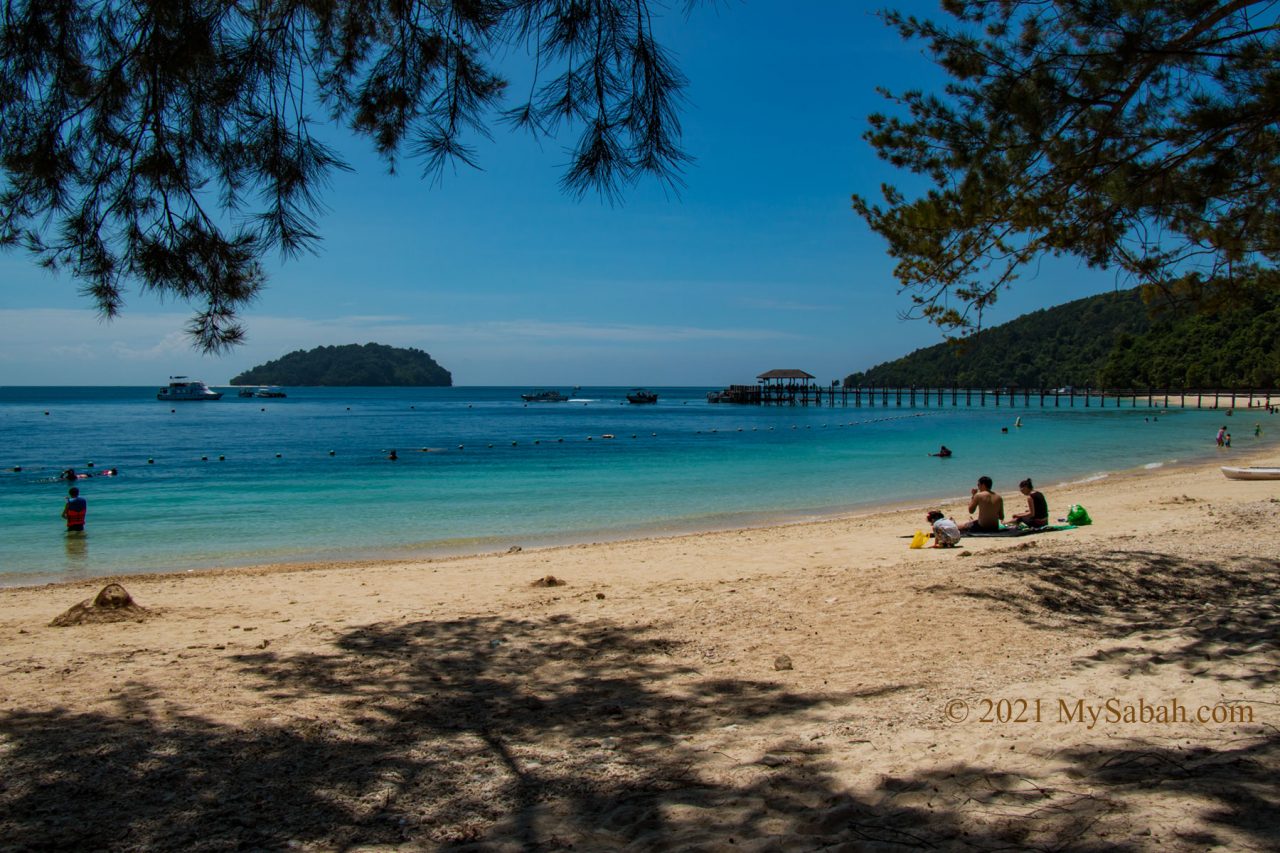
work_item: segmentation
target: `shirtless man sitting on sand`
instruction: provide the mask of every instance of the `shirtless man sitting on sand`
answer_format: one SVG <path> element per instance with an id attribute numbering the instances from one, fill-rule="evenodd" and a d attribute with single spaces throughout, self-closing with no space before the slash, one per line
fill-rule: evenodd
<path id="1" fill-rule="evenodd" d="M 999 530 L 1001 521 L 1004 517 L 1003 498 L 992 490 L 992 479 L 985 475 L 978 479 L 978 486 L 971 490 L 971 499 L 968 510 L 972 515 L 976 510 L 977 518 L 963 525 L 962 531 L 967 533 L 978 532 L 994 532 Z"/>

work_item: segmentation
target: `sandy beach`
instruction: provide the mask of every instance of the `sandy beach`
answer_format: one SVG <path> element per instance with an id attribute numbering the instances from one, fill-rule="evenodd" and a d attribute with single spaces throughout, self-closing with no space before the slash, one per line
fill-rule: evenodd
<path id="1" fill-rule="evenodd" d="M 1054 518 L 1080 502 L 1094 518 L 1093 526 L 1010 539 L 967 538 L 960 548 L 909 550 L 907 536 L 924 527 L 922 507 L 777 527 L 413 562 L 299 566 L 118 578 L 146 613 L 128 621 L 52 628 L 49 621 L 102 588 L 106 580 L 0 591 L 0 848 L 20 850 L 430 849 L 725 850 L 1274 850 L 1280 847 L 1280 539 L 1280 482 L 1227 481 L 1216 465 L 1280 463 L 1236 450 L 1211 464 L 1161 469 L 1046 490 Z"/>

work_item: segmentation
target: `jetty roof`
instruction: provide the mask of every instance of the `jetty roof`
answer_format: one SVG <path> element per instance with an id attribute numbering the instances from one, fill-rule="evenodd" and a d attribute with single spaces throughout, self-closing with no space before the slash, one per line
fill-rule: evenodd
<path id="1" fill-rule="evenodd" d="M 802 370 L 794 369 L 774 369 L 758 375 L 757 380 L 786 379 L 814 379 L 814 376 Z"/>

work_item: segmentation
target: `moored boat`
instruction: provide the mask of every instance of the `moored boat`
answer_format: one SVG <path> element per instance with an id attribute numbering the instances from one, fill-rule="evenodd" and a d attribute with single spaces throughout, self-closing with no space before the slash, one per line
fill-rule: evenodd
<path id="1" fill-rule="evenodd" d="M 1222 466 L 1221 470 L 1228 479 L 1239 480 L 1280 480 L 1280 467 L 1242 467 Z"/>
<path id="2" fill-rule="evenodd" d="M 211 401 L 221 399 L 222 393 L 211 390 L 202 380 L 190 380 L 184 376 L 171 376 L 169 384 L 166 388 L 161 388 L 157 394 L 157 400 L 174 402 L 179 401 Z"/>
<path id="3" fill-rule="evenodd" d="M 627 400 L 633 404 L 655 404 L 658 399 L 658 394 L 642 388 L 634 388 L 626 396 Z"/>
<path id="4" fill-rule="evenodd" d="M 286 392 L 278 386 L 261 386 L 256 391 L 253 396 L 260 398 L 283 398 L 287 397 Z"/>
<path id="5" fill-rule="evenodd" d="M 538 389 L 533 392 L 521 395 L 522 399 L 527 402 L 567 402 L 569 398 L 557 390 L 550 390 Z"/>

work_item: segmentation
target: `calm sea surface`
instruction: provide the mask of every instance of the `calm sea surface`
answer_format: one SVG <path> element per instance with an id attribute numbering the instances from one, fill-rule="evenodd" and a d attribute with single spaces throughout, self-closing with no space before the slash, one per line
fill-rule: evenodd
<path id="1" fill-rule="evenodd" d="M 629 406 L 623 388 L 583 388 L 570 403 L 524 404 L 520 388 L 368 389 L 289 388 L 287 399 L 240 399 L 233 388 L 218 402 L 169 404 L 155 400 L 155 387 L 0 387 L 0 586 L 132 572 L 157 572 L 260 563 L 458 553 L 723 527 L 821 515 L 902 500 L 961 499 L 980 473 L 994 477 L 997 490 L 1016 495 L 1016 481 L 1030 475 L 1047 492 L 1055 518 L 1066 509 L 1054 503 L 1053 485 L 1138 467 L 1228 455 L 1272 443 L 1280 422 L 1256 411 L 1220 412 L 1173 409 L 1076 407 L 1002 406 L 918 406 L 764 407 L 707 404 L 704 389 L 660 388 L 657 406 Z M 115 466 L 118 477 L 94 476 L 78 483 L 89 504 L 87 535 L 68 538 L 59 515 L 68 484 L 55 479 L 65 467 L 94 473 Z M 1217 451 L 1212 438 L 1223 422 L 1233 429 L 1235 451 Z M 956 454 L 945 461 L 925 455 L 945 442 Z"/>

